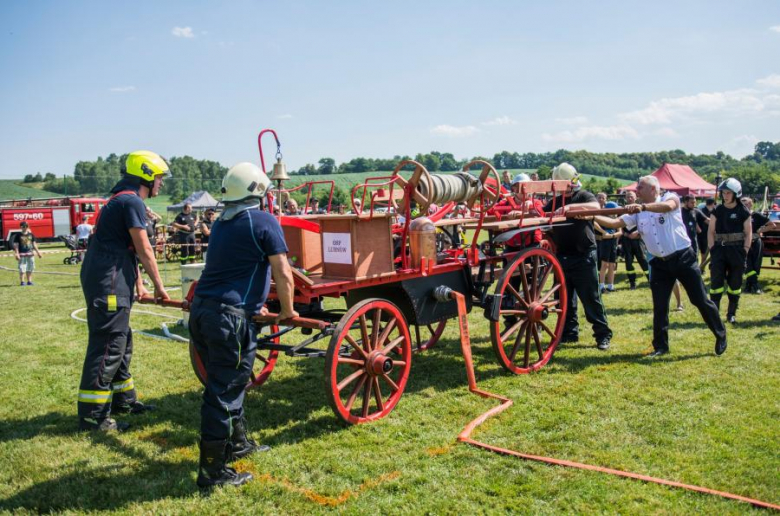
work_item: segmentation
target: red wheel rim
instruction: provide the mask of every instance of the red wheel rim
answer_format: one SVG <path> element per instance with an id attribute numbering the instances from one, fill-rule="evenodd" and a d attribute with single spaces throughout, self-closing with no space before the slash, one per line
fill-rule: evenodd
<path id="1" fill-rule="evenodd" d="M 443 333 L 448 321 L 444 320 L 436 323 L 420 326 L 415 326 L 415 337 L 418 344 L 414 351 L 417 352 L 426 351 L 435 345 L 438 341 Z"/>
<path id="2" fill-rule="evenodd" d="M 393 303 L 378 299 L 368 299 L 357 304 L 342 317 L 331 339 L 326 358 L 326 389 L 331 407 L 340 419 L 349 424 L 359 424 L 383 418 L 393 410 L 403 393 L 410 372 L 412 349 L 408 326 L 400 310 Z"/>
<path id="3" fill-rule="evenodd" d="M 257 349 L 252 374 L 251 372 L 250 379 L 245 388 L 247 390 L 258 387 L 264 383 L 271 374 L 275 366 L 278 356 L 278 351 L 274 350 L 263 350 Z M 192 341 L 190 339 L 189 349 L 191 364 L 196 375 L 202 385 L 206 385 L 208 376 L 201 357 Z M 276 333 L 278 330 L 278 326 L 272 324 L 269 328 L 271 333 Z M 276 344 L 280 341 L 277 336 L 271 341 Z"/>
<path id="4" fill-rule="evenodd" d="M 520 253 L 507 267 L 496 287 L 495 294 L 501 295 L 502 303 L 498 321 L 491 321 L 491 338 L 495 354 L 503 367 L 516 374 L 523 374 L 538 370 L 550 360 L 560 339 L 564 326 L 567 296 L 562 268 L 556 258 L 547 249 L 533 248 Z"/>

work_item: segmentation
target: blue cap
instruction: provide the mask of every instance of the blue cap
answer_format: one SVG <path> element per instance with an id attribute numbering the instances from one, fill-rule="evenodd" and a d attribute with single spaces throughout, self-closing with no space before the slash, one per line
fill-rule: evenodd
<path id="1" fill-rule="evenodd" d="M 618 208 L 619 206 L 616 202 L 610 201 L 606 203 L 605 204 L 605 208 Z"/>

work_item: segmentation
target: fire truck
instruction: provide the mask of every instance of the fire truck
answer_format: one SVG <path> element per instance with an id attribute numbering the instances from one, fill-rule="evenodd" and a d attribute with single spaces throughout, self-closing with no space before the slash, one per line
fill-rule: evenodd
<path id="1" fill-rule="evenodd" d="M 74 234 L 76 226 L 82 223 L 84 216 L 88 219 L 88 223 L 92 224 L 99 210 L 107 203 L 107 199 L 78 197 L 59 197 L 33 199 L 0 201 L 0 248 L 11 249 L 14 235 L 21 231 L 20 224 L 26 222 L 38 241 L 55 241 L 59 236 Z"/>

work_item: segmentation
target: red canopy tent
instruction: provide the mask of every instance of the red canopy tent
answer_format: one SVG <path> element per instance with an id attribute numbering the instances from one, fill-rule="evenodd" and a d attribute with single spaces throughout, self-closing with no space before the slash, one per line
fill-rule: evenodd
<path id="1" fill-rule="evenodd" d="M 686 165 L 670 164 L 665 163 L 657 170 L 651 174 L 658 179 L 661 189 L 682 195 L 711 196 L 715 196 L 716 192 L 716 186 L 709 183 L 704 180 L 690 167 Z M 636 182 L 619 189 L 619 192 L 632 191 L 636 190 L 637 183 Z"/>

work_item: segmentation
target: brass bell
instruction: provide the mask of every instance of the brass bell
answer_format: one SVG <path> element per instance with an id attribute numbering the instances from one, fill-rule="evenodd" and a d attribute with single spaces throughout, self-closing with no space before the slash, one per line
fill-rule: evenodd
<path id="1" fill-rule="evenodd" d="M 277 181 L 277 182 L 289 180 L 290 178 L 286 170 L 286 166 L 281 160 L 281 158 L 278 158 L 276 163 L 274 164 L 272 174 L 270 178 L 273 181 Z"/>

